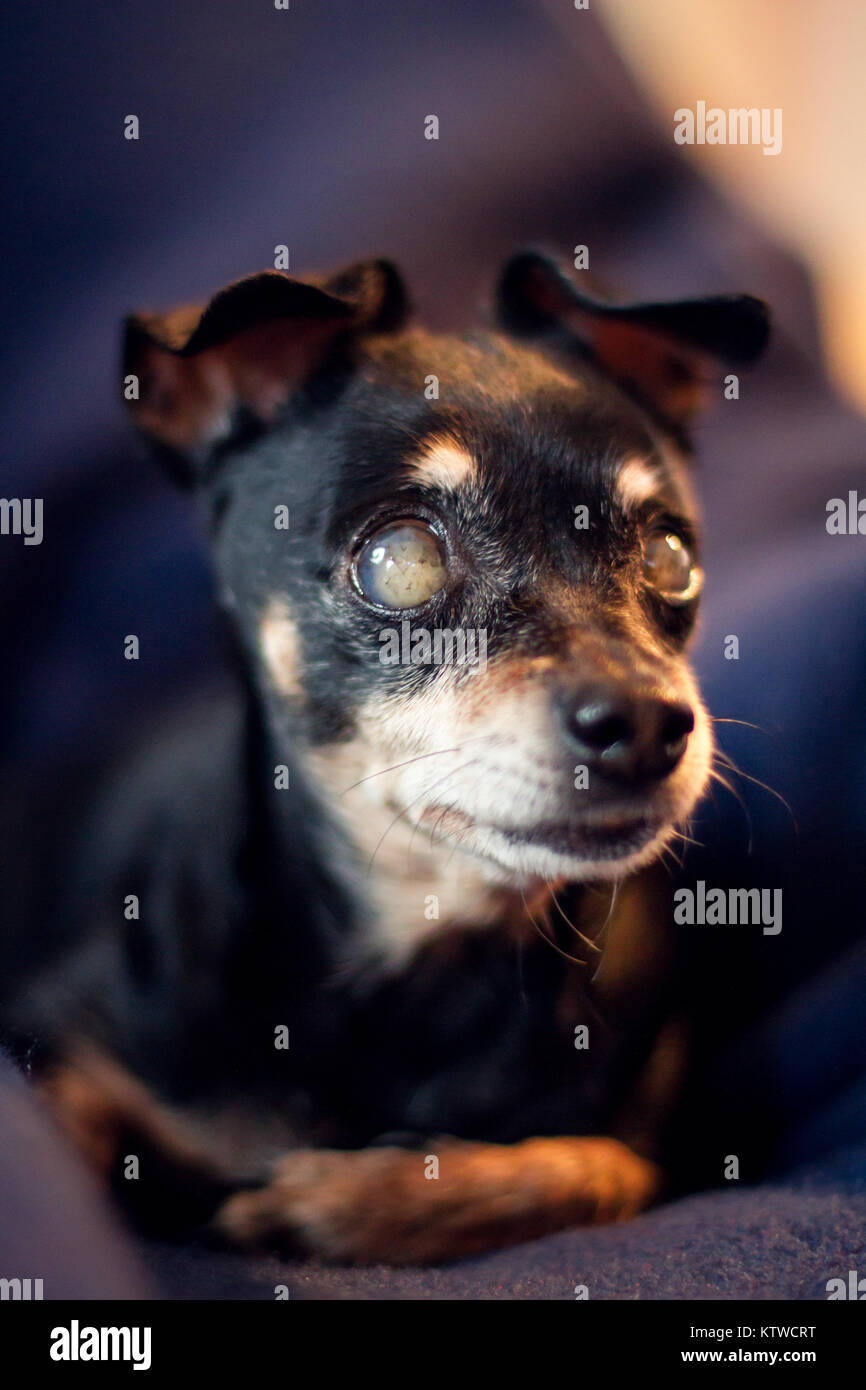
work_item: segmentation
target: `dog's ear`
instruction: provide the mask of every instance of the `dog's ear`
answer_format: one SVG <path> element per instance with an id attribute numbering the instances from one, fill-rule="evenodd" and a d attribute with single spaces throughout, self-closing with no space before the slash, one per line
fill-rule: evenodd
<path id="1" fill-rule="evenodd" d="M 408 318 L 408 298 L 399 273 L 388 261 L 374 260 L 352 266 L 324 280 L 298 281 L 279 271 L 267 271 L 242 279 L 216 294 L 205 306 L 182 308 L 166 314 L 138 314 L 125 323 L 123 359 L 124 393 L 135 422 L 144 432 L 189 462 L 186 472 L 193 477 L 196 461 L 229 432 L 235 411 L 241 406 L 264 422 L 272 420 L 291 395 L 315 370 L 340 335 L 392 331 Z"/>
<path id="2" fill-rule="evenodd" d="M 593 360 L 661 420 L 680 430 L 703 403 L 710 385 L 718 381 L 720 365 L 747 366 L 762 354 L 770 331 L 767 305 L 752 296 L 722 296 L 667 303 L 611 305 L 586 296 L 551 258 L 531 250 L 513 256 L 504 268 L 497 292 L 496 313 L 499 326 L 515 338 L 547 341 L 552 347 Z"/>

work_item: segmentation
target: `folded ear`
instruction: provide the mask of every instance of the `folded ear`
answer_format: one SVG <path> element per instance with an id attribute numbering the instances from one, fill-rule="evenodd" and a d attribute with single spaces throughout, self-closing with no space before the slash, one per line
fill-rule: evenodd
<path id="1" fill-rule="evenodd" d="M 235 409 L 243 406 L 263 421 L 272 420 L 294 391 L 314 372 L 337 337 L 348 333 L 383 332 L 398 328 L 408 316 L 408 297 L 398 272 L 390 263 L 378 260 L 356 264 L 323 281 L 300 282 L 279 271 L 267 271 L 242 279 L 216 294 L 205 306 L 182 308 L 166 314 L 138 314 L 126 320 L 123 357 L 124 393 L 136 424 L 160 443 L 193 461 L 229 432 Z"/>
<path id="2" fill-rule="evenodd" d="M 719 378 L 721 365 L 746 366 L 762 354 L 769 334 L 769 315 L 765 303 L 750 296 L 723 296 L 668 303 L 613 305 L 597 301 L 581 292 L 555 262 L 538 252 L 517 253 L 506 265 L 499 283 L 496 307 L 498 323 L 508 334 L 523 339 L 547 339 L 550 344 L 593 360 L 660 419 L 680 429 L 703 402 L 709 386 Z"/>

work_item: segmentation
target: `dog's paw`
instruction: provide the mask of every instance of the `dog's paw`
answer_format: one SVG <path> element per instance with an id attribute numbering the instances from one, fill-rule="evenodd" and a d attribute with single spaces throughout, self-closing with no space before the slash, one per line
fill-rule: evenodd
<path id="1" fill-rule="evenodd" d="M 216 1214 L 216 1231 L 236 1245 L 286 1245 L 339 1262 L 426 1263 L 466 1255 L 532 1238 L 571 1225 L 586 1225 L 628 1219 L 652 1201 L 661 1187 L 660 1170 L 616 1140 L 604 1138 L 538 1138 L 509 1146 L 445 1140 L 423 1153 L 393 1148 L 373 1148 L 357 1151 L 301 1150 L 280 1159 L 267 1186 L 234 1194 Z"/>

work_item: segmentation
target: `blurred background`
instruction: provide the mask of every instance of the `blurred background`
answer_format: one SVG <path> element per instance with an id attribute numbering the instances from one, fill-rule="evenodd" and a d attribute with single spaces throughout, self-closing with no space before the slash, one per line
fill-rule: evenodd
<path id="1" fill-rule="evenodd" d="M 515 247 L 539 243 L 570 261 L 575 245 L 588 245 L 593 281 L 635 299 L 747 290 L 770 301 L 777 329 L 768 359 L 697 426 L 699 481 L 707 520 L 708 578 L 696 663 L 714 715 L 722 746 L 744 773 L 706 806 L 684 874 L 712 884 L 784 888 L 782 936 L 693 930 L 687 946 L 700 1059 L 681 1134 L 692 1184 L 721 1178 L 719 1152 L 742 1152 L 744 1177 L 821 1171 L 821 1181 L 860 1185 L 866 1172 L 866 1031 L 862 1026 L 866 795 L 866 537 L 827 534 L 826 502 L 866 486 L 866 357 L 864 16 L 856 0 L 807 7 L 804 0 L 593 0 L 586 11 L 567 0 L 292 0 L 288 11 L 257 1 L 68 3 L 17 7 L 7 17 L 8 74 L 0 96 L 13 137 L 3 148 L 7 211 L 3 296 L 2 496 L 44 498 L 44 543 L 0 537 L 4 874 L 8 907 L 3 931 L 16 959 L 41 957 L 57 933 L 49 898 L 77 797 L 148 722 L 221 677 L 223 654 L 195 502 L 175 493 L 132 435 L 119 401 L 119 323 L 127 311 L 196 300 L 242 274 L 273 265 L 275 246 L 287 244 L 296 274 L 379 253 L 402 265 L 421 316 L 434 328 L 464 326 L 484 305 L 502 261 Z M 673 111 L 696 104 L 783 109 L 783 148 L 772 158 L 753 146 L 677 146 Z M 122 660 L 124 634 L 140 635 L 142 660 Z M 124 117 L 139 117 L 140 139 L 124 140 Z M 723 659 L 727 635 L 739 636 L 739 661 Z M 439 140 L 423 138 L 427 115 L 439 117 Z"/>

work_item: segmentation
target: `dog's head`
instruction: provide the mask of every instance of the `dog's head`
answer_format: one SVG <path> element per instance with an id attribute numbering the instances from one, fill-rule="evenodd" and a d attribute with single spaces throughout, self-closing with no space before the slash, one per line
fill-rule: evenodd
<path id="1" fill-rule="evenodd" d="M 684 650 L 696 616 L 703 576 L 684 437 L 688 420 L 719 363 L 746 364 L 759 355 L 767 334 L 766 310 L 747 296 L 617 308 L 590 300 L 548 259 L 529 252 L 510 261 L 499 283 L 495 327 L 463 338 L 430 336 L 407 325 L 407 299 L 397 272 L 384 261 L 361 264 L 328 280 L 301 282 L 271 271 L 234 284 L 201 309 L 132 319 L 127 326 L 125 374 L 139 386 L 132 413 L 207 499 L 223 595 L 234 612 L 272 713 L 286 719 L 322 783 L 328 783 L 359 827 L 378 812 L 485 864 L 494 880 L 617 878 L 653 857 L 692 811 L 708 780 L 713 737 Z"/>

